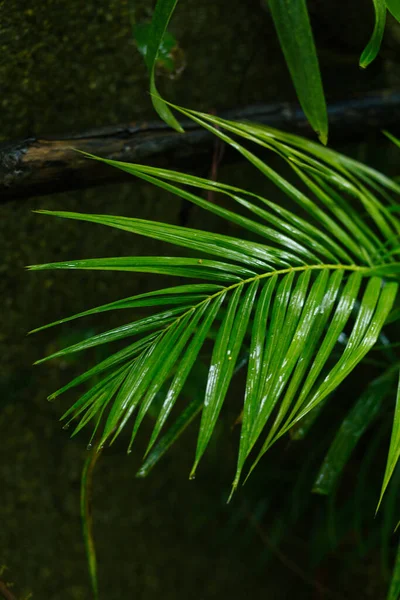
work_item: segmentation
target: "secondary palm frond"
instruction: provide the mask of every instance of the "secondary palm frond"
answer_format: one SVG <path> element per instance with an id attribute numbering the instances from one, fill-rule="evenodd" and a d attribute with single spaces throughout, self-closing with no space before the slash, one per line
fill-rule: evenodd
<path id="1" fill-rule="evenodd" d="M 189 278 L 189 283 L 127 298 L 60 320 L 45 327 L 87 315 L 117 309 L 157 307 L 151 315 L 90 338 L 46 357 L 39 362 L 125 338 L 137 339 L 51 395 L 51 399 L 96 375 L 96 383 L 63 416 L 76 424 L 74 434 L 91 421 L 102 445 L 113 442 L 123 429 L 131 424 L 130 450 L 141 423 L 161 391 L 166 390 L 146 453 L 152 450 L 206 342 L 213 344 L 204 398 L 193 409 L 189 418 L 202 411 L 192 476 L 206 450 L 225 401 L 239 357 L 247 348 L 248 356 L 235 487 L 251 454 L 250 472 L 272 444 L 328 398 L 373 347 L 397 299 L 400 268 L 399 223 L 395 197 L 400 191 L 399 185 L 378 172 L 318 144 L 259 125 L 231 122 L 193 111 L 179 109 L 239 152 L 284 193 L 294 206 L 291 210 L 265 197 L 229 185 L 163 169 L 112 161 L 103 161 L 170 192 L 254 234 L 254 241 L 159 222 L 109 215 L 92 215 L 54 211 L 39 211 L 46 214 L 104 225 L 187 248 L 189 257 L 126 257 L 92 259 L 35 265 L 31 269 L 86 269 L 157 273 Z M 253 146 L 276 153 L 290 166 L 299 183 L 295 185 L 258 156 Z M 196 191 L 212 190 L 224 195 L 231 203 L 231 209 L 206 201 Z"/>
<path id="2" fill-rule="evenodd" d="M 318 58 L 309 17 L 306 0 L 264 0 L 265 7 L 270 11 L 284 56 L 301 106 L 310 124 L 318 135 L 322 143 L 326 144 L 328 136 L 328 122 L 326 105 Z M 163 52 L 163 39 L 170 20 L 178 4 L 178 0 L 157 0 L 151 22 L 146 25 L 145 43 L 139 43 L 140 51 L 144 56 L 150 77 L 150 89 L 154 108 L 163 120 L 178 131 L 183 131 L 164 100 L 158 93 L 155 82 L 155 67 Z M 372 0 L 374 12 L 374 26 L 371 36 L 360 57 L 359 64 L 364 69 L 376 58 L 379 53 L 385 29 L 387 9 L 396 20 L 400 20 L 399 0 Z"/>

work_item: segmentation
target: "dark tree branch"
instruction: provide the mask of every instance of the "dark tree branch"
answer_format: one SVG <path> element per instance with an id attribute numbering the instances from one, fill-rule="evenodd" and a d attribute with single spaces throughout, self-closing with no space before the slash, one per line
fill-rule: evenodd
<path id="1" fill-rule="evenodd" d="M 120 181 L 129 176 L 123 172 L 86 159 L 72 148 L 83 150 L 103 157 L 130 162 L 141 162 L 159 166 L 182 169 L 192 169 L 206 161 L 211 162 L 215 138 L 192 122 L 182 121 L 186 134 L 178 134 L 161 122 L 146 122 L 95 129 L 69 136 L 29 138 L 15 142 L 8 142 L 0 145 L 0 202 L 87 187 L 114 181 Z M 400 92 L 378 92 L 373 95 L 329 104 L 330 140 L 357 139 L 365 135 L 366 131 L 371 132 L 386 128 L 396 131 L 400 122 Z M 221 116 L 232 119 L 253 121 L 306 136 L 314 136 L 303 114 L 296 106 L 286 103 L 262 105 L 223 112 Z M 227 152 L 228 160 L 241 157 Z"/>

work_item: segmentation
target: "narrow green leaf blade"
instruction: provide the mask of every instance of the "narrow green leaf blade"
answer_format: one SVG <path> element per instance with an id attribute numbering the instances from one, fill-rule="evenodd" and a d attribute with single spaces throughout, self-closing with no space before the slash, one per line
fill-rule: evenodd
<path id="1" fill-rule="evenodd" d="M 52 400 L 68 390 L 81 384 L 91 378 L 97 376 L 104 371 L 116 366 L 125 361 L 127 361 L 143 351 L 144 348 L 145 350 L 158 334 L 157 333 L 153 333 L 143 338 L 115 353 L 105 359 L 87 371 L 76 377 L 67 384 L 50 395 L 47 399 Z"/>
<path id="2" fill-rule="evenodd" d="M 319 253 L 332 262 L 338 262 L 334 255 L 318 241 L 320 230 L 308 222 L 291 212 L 259 195 L 225 184 L 186 174 L 164 169 L 106 159 L 87 153 L 82 153 L 90 158 L 110 165 L 170 190 L 177 189 L 180 195 L 202 207 L 237 223 L 240 216 L 191 194 L 184 192 L 179 188 L 168 188 L 157 177 L 211 191 L 217 191 L 229 196 L 236 202 L 244 206 L 274 228 L 269 230 L 276 237 L 278 230 L 290 235 L 284 242 L 289 249 L 293 246 L 302 253 L 306 252 L 311 260 L 319 262 L 314 255 L 314 251 Z M 266 205 L 277 214 L 261 209 L 255 204 L 246 199 L 246 197 L 256 200 Z M 254 222 L 247 219 L 240 224 L 254 231 Z M 197 114 L 204 118 L 209 116 L 201 113 L 192 112 L 188 113 L 182 109 L 175 107 L 192 118 Z M 220 131 L 196 119 L 203 126 L 211 130 L 217 135 L 221 135 Z M 235 132 L 246 125 L 236 123 L 234 128 Z M 263 233 L 258 229 L 258 233 L 267 237 L 265 229 Z M 229 138 L 223 139 L 233 145 L 233 141 Z M 230 122 L 222 120 L 225 124 Z M 326 237 L 324 241 L 330 241 Z M 312 249 L 313 253 L 309 253 Z"/>
<path id="3" fill-rule="evenodd" d="M 185 306 L 162 312 L 116 328 L 93 336 L 66 348 L 56 352 L 51 355 L 37 361 L 35 364 L 37 364 L 72 353 L 77 352 L 103 344 L 115 341 L 147 331 L 155 330 L 168 324 L 176 317 L 190 307 Z"/>
<path id="4" fill-rule="evenodd" d="M 174 423 L 147 456 L 145 460 L 136 475 L 139 478 L 143 478 L 147 476 L 152 469 L 165 454 L 168 450 L 186 429 L 201 411 L 203 404 L 203 397 L 199 395 L 193 399 L 190 403 L 180 414 Z"/>
<path id="5" fill-rule="evenodd" d="M 311 362 L 311 357 L 307 355 L 307 349 L 309 344 L 313 346 L 312 340 L 310 343 L 310 338 L 318 333 L 318 326 L 321 320 L 321 310 L 325 310 L 324 300 L 327 290 L 329 275 L 328 271 L 321 271 L 314 282 L 308 295 L 303 301 L 301 317 L 295 331 L 292 330 L 289 335 L 290 343 L 285 353 L 279 369 L 279 375 L 276 375 L 270 394 L 272 398 L 272 404 L 275 405 L 283 391 L 298 361 L 302 362 L 306 358 Z M 291 406 L 292 398 L 286 394 L 280 404 L 278 413 L 271 428 L 268 438 L 272 439 L 280 424 Z"/>
<path id="6" fill-rule="evenodd" d="M 384 135 L 397 146 L 400 147 L 400 140 L 389 132 L 387 131 L 383 131 Z"/>
<path id="7" fill-rule="evenodd" d="M 292 165 L 292 167 L 299 177 L 309 188 L 325 206 L 331 210 L 340 222 L 339 224 L 332 218 L 329 219 L 330 229 L 332 233 L 343 245 L 350 252 L 359 260 L 365 258 L 365 251 L 363 255 L 363 249 L 360 244 L 362 234 L 356 226 L 355 221 L 346 209 L 341 209 L 335 201 L 309 177 L 297 166 Z M 350 233 L 345 230 L 346 227 Z"/>
<path id="8" fill-rule="evenodd" d="M 382 286 L 383 282 L 374 278 L 369 281 L 361 303 L 358 315 L 344 352 L 337 363 L 323 380 L 296 419 L 301 418 L 336 388 L 360 362 L 371 349 L 376 342 L 386 319 L 391 310 L 398 292 L 398 284 L 394 282 L 388 282 Z"/>
<path id="9" fill-rule="evenodd" d="M 225 260 L 231 260 L 251 266 L 258 266 L 264 268 L 271 262 L 284 266 L 289 264 L 283 259 L 279 259 L 283 252 L 275 251 L 262 244 L 255 242 L 251 242 L 238 238 L 180 226 L 172 225 L 166 223 L 111 215 L 92 215 L 60 211 L 40 211 L 41 214 L 50 214 L 56 216 L 101 224 L 172 244 L 189 248 L 195 251 L 221 257 Z M 97 260 L 116 262 L 125 260 L 137 261 L 152 260 L 162 262 L 163 257 L 159 258 L 151 257 L 124 257 L 109 259 L 92 259 Z M 167 257 L 172 262 L 171 267 L 176 259 Z M 87 268 L 96 268 L 94 264 Z M 46 268 L 54 268 L 53 264 Z M 125 270 L 121 263 L 121 270 Z M 127 266 L 126 270 L 130 270 Z"/>
<path id="10" fill-rule="evenodd" d="M 300 390 L 300 386 L 306 373 L 310 366 L 310 362 L 315 355 L 315 351 L 319 347 L 321 336 L 325 330 L 335 304 L 340 288 L 344 273 L 340 271 L 332 273 L 318 311 L 313 321 L 312 336 L 309 336 L 307 343 L 302 352 L 301 358 L 298 362 L 282 401 L 283 404 L 289 406 Z"/>
<path id="11" fill-rule="evenodd" d="M 319 349 L 311 367 L 298 399 L 299 404 L 303 403 L 322 370 L 330 355 L 351 314 L 361 285 L 362 279 L 361 275 L 356 272 L 350 275 L 341 295 L 332 320 L 327 330 L 323 341 Z"/>
<path id="12" fill-rule="evenodd" d="M 396 403 L 390 445 L 386 468 L 378 506 L 378 509 L 387 487 L 400 456 L 400 371 L 399 374 L 399 379 L 396 398 Z"/>
<path id="13" fill-rule="evenodd" d="M 189 340 L 194 333 L 199 321 L 208 307 L 209 301 L 196 309 L 192 315 L 190 315 L 179 324 L 175 331 L 170 330 L 159 345 L 157 356 L 153 357 L 153 363 L 150 377 L 151 382 L 141 403 L 140 409 L 135 422 L 129 447 L 130 448 L 141 423 L 156 395 L 170 374 L 172 369 L 179 358 Z M 139 396 L 139 391 L 136 395 Z"/>
<path id="14" fill-rule="evenodd" d="M 132 169 L 123 168 L 123 170 L 127 170 L 136 176 L 162 188 L 195 204 L 200 207 L 240 226 L 278 244 L 282 249 L 279 254 L 281 259 L 288 261 L 292 265 L 299 264 L 303 264 L 304 260 L 287 250 L 292 250 L 303 255 L 313 262 L 319 262 L 318 258 L 308 249 L 303 247 L 298 241 L 262 224 L 219 206 L 181 188 L 152 175 L 147 175 L 148 167 L 144 167 L 132 165 Z M 228 191 L 225 186 L 211 185 L 207 180 L 203 180 L 190 176 L 159 169 L 152 169 L 156 174 L 158 170 L 162 176 L 172 180 L 176 180 L 187 185 L 194 185 L 197 187 L 201 187 L 205 190 L 214 190 L 229 196 L 236 201 L 241 202 L 239 198 Z M 247 207 L 251 210 L 250 203 L 247 201 Z M 114 160 L 114 166 L 118 166 Z M 273 250 L 270 246 L 268 250 Z"/>
<path id="15" fill-rule="evenodd" d="M 208 368 L 201 362 L 197 360 L 190 374 L 191 376 L 185 382 L 182 395 L 191 399 L 189 404 L 179 415 L 176 420 L 166 433 L 157 443 L 150 452 L 146 453 L 146 459 L 137 473 L 135 477 L 142 478 L 146 477 L 153 468 L 201 411 L 203 407 L 204 397 L 204 393 L 203 389 L 207 376 Z M 247 358 L 237 362 L 234 372 L 236 374 L 247 362 Z M 210 316 L 210 312 L 208 312 L 207 319 Z"/>
<path id="16" fill-rule="evenodd" d="M 143 356 L 138 368 L 133 368 L 114 404 L 107 423 L 107 435 L 105 431 L 101 440 L 103 444 L 109 436 L 112 435 L 111 444 L 122 430 L 136 408 L 142 401 L 142 399 L 152 381 L 157 377 L 157 372 L 161 367 L 161 361 L 165 360 L 178 338 L 182 334 L 190 319 L 191 313 L 184 314 L 181 320 L 175 320 L 163 333 Z M 163 373 L 161 385 L 168 374 Z M 128 453 L 130 452 L 131 444 L 128 448 Z"/>
<path id="17" fill-rule="evenodd" d="M 224 320 L 220 328 L 215 344 L 210 366 L 206 390 L 194 465 L 191 472 L 191 477 L 193 477 L 198 464 L 209 442 L 222 406 L 231 380 L 238 355 L 246 332 L 259 282 L 254 280 L 250 285 L 244 296 L 243 301 L 239 307 L 239 302 L 243 289 L 243 285 L 235 289 L 229 302 Z"/>
<path id="18" fill-rule="evenodd" d="M 179 365 L 155 424 L 146 453 L 150 451 L 158 436 L 184 385 L 185 385 L 195 363 L 206 339 L 208 333 L 220 309 L 226 295 L 221 293 L 208 307 L 207 313 L 196 333 L 193 337 L 188 348 Z"/>
<path id="19" fill-rule="evenodd" d="M 203 259 L 168 257 L 121 257 L 102 259 L 87 259 L 57 263 L 51 263 L 40 265 L 34 265 L 28 268 L 33 270 L 62 269 L 105 270 L 152 273 L 182 277 L 222 281 L 232 281 L 240 279 L 240 276 L 250 277 L 256 273 L 244 267 L 225 262 Z"/>
<path id="20" fill-rule="evenodd" d="M 309 231 L 312 236 L 323 243 L 332 253 L 345 262 L 353 262 L 351 257 L 347 252 L 345 248 L 340 246 L 332 236 L 330 232 L 330 223 L 325 212 L 299 189 L 273 169 L 256 155 L 220 130 L 223 128 L 261 145 L 260 139 L 255 136 L 243 135 L 243 131 L 236 127 L 231 122 L 193 111 L 188 111 L 179 107 L 175 107 L 181 112 L 210 131 L 239 152 L 264 175 L 272 181 L 279 189 L 313 216 L 317 222 L 317 226 L 295 218 L 293 212 L 285 211 L 285 215 L 294 223 L 300 224 L 304 228 Z M 270 207 L 276 211 L 283 212 L 276 205 L 269 203 Z M 214 126 L 208 123 L 212 122 Z"/>
<path id="21" fill-rule="evenodd" d="M 329 495 L 334 489 L 351 454 L 366 430 L 374 420 L 379 411 L 383 401 L 390 391 L 393 381 L 393 373 L 385 374 L 371 382 L 355 403 L 343 421 L 326 455 L 318 473 L 313 489 L 316 493 Z"/>
<path id="22" fill-rule="evenodd" d="M 115 439 L 126 421 L 130 416 L 140 399 L 135 402 L 135 393 L 137 388 L 147 375 L 151 365 L 151 359 L 157 347 L 156 341 L 138 357 L 130 367 L 114 401 L 108 414 L 107 418 L 100 440 L 100 446 L 104 446 L 111 436 Z"/>
<path id="23" fill-rule="evenodd" d="M 150 292 L 133 296 L 95 307 L 91 309 L 66 317 L 32 330 L 30 334 L 39 332 L 50 327 L 68 322 L 75 319 L 108 311 L 141 307 L 147 307 L 161 305 L 166 306 L 172 304 L 178 304 L 185 303 L 187 300 L 192 301 L 198 298 L 199 302 L 205 298 L 204 294 L 212 294 L 222 290 L 222 286 L 210 284 L 195 284 L 191 285 L 183 285 L 157 290 Z"/>
<path id="24" fill-rule="evenodd" d="M 304 289 L 302 281 L 308 286 L 309 275 L 298 282 L 294 291 L 292 289 L 295 274 L 292 272 L 282 277 L 276 292 L 272 307 L 271 317 L 266 338 L 257 402 L 257 410 L 254 421 L 251 425 L 251 429 L 248 452 L 252 449 L 265 425 L 274 407 L 270 393 L 275 377 L 279 375 L 279 369 L 286 350 L 290 342 L 290 337 L 297 323 L 304 300 L 306 289 Z"/>
<path id="25" fill-rule="evenodd" d="M 160 48 L 171 17 L 179 0 L 158 0 L 154 12 L 151 24 L 151 33 L 148 38 L 148 45 L 146 55 L 146 63 L 150 73 L 150 91 L 154 108 L 157 112 L 163 121 L 179 132 L 183 132 L 183 129 L 174 116 L 158 92 L 155 82 L 155 70 L 157 58 Z"/>
<path id="26" fill-rule="evenodd" d="M 275 275 L 264 283 L 258 300 L 253 324 L 244 402 L 243 415 L 238 458 L 237 469 L 232 487 L 233 491 L 237 487 L 246 458 L 250 451 L 250 436 L 253 425 L 259 410 L 259 391 L 260 387 L 263 383 L 262 378 L 262 369 L 264 358 L 264 350 L 268 319 L 274 290 L 277 282 L 277 278 Z"/>
<path id="27" fill-rule="evenodd" d="M 123 365 L 99 381 L 81 396 L 63 415 L 60 420 L 62 421 L 69 417 L 70 419 L 65 426 L 68 427 L 69 423 L 85 411 L 89 411 L 93 406 L 99 403 L 101 404 L 106 397 L 111 397 L 124 379 L 129 369 L 129 365 Z"/>
<path id="28" fill-rule="evenodd" d="M 281 45 L 300 103 L 307 118 L 323 144 L 327 144 L 328 130 L 328 122 L 326 105 L 319 67 L 317 55 L 305 0 L 268 0 L 268 5 L 270 9 Z"/>
<path id="29" fill-rule="evenodd" d="M 375 15 L 375 21 L 373 33 L 369 41 L 360 58 L 360 66 L 365 69 L 376 57 L 380 49 L 385 27 L 386 19 L 386 5 L 385 0 L 373 0 Z"/>

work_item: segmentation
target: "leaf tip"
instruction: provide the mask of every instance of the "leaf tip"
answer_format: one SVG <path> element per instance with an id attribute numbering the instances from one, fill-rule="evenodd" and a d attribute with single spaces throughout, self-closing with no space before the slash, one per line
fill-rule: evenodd
<path id="1" fill-rule="evenodd" d="M 33 213 L 42 214 L 51 214 L 52 212 L 52 211 L 44 209 L 33 209 L 32 211 Z"/>
<path id="2" fill-rule="evenodd" d="M 229 504 L 230 503 L 237 488 L 238 482 L 235 480 L 232 485 L 232 487 L 229 495 L 227 500 L 227 504 Z"/>
<path id="3" fill-rule="evenodd" d="M 376 508 L 374 516 L 376 518 L 382 503 L 383 498 L 386 490 L 386 486 L 383 486 L 381 491 L 380 495 Z"/>
<path id="4" fill-rule="evenodd" d="M 316 133 L 318 133 L 318 137 L 321 143 L 325 146 L 327 145 L 328 139 L 328 132 L 327 130 L 325 131 L 320 131 Z"/>

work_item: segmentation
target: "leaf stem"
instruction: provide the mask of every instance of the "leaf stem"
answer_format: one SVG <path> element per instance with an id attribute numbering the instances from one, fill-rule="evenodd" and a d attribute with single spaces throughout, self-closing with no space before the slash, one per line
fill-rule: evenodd
<path id="1" fill-rule="evenodd" d="M 163 331 L 163 332 L 183 318 L 189 313 L 195 310 L 207 302 L 243 285 L 243 286 L 258 280 L 265 279 L 274 276 L 278 276 L 291 273 L 292 272 L 304 272 L 310 270 L 318 271 L 319 270 L 344 270 L 353 272 L 357 271 L 360 272 L 365 271 L 366 273 L 372 268 L 367 266 L 335 264 L 318 264 L 314 265 L 305 265 L 294 267 L 290 267 L 265 273 L 259 274 L 245 280 L 242 280 L 220 290 L 214 294 L 208 296 L 199 303 L 177 317 L 177 319 L 168 325 Z"/>

